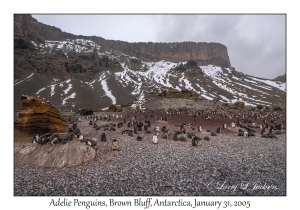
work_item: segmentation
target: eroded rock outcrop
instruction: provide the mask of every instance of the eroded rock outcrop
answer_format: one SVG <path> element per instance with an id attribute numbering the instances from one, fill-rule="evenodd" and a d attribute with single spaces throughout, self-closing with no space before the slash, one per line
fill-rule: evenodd
<path id="1" fill-rule="evenodd" d="M 57 132 L 68 132 L 68 127 L 65 120 L 57 109 L 49 103 L 40 98 L 32 96 L 22 95 L 21 98 L 22 109 L 18 113 L 19 117 L 15 120 L 14 125 L 15 127 L 24 131 L 30 132 L 34 131 L 35 133 L 40 132 L 48 133 L 48 132 L 52 133 Z"/>
<path id="2" fill-rule="evenodd" d="M 108 108 L 108 112 L 122 112 L 122 107 L 114 104 L 111 104 Z"/>
<path id="3" fill-rule="evenodd" d="M 14 149 L 14 159 L 15 165 L 33 165 L 41 167 L 53 167 L 57 168 L 77 166 L 82 164 L 90 160 L 95 158 L 96 152 L 93 148 L 81 142 L 76 139 L 74 139 L 68 143 L 64 144 L 59 143 L 52 146 L 50 143 L 44 145 L 21 142 L 15 144 Z"/>
<path id="4" fill-rule="evenodd" d="M 180 91 L 176 89 L 172 88 L 171 88 L 167 90 L 163 90 L 157 95 L 164 98 L 174 98 L 191 99 L 198 100 L 198 94 L 190 90 L 184 88 Z"/>

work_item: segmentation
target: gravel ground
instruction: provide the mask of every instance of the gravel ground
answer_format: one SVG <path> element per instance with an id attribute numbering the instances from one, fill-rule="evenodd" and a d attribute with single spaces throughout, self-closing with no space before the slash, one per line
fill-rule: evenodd
<path id="1" fill-rule="evenodd" d="M 143 137 L 142 141 L 136 141 L 137 133 L 132 137 L 122 134 L 120 130 L 129 129 L 125 126 L 115 131 L 105 131 L 108 140 L 102 143 L 100 139 L 103 129 L 97 131 L 88 125 L 89 120 L 83 119 L 79 126 L 83 135 L 87 138 L 97 137 L 97 153 L 94 159 L 80 166 L 65 168 L 44 168 L 35 166 L 19 165 L 15 162 L 14 175 L 14 196 L 21 196 L 102 196 L 116 196 L 120 195 L 131 196 L 202 196 L 211 195 L 218 196 L 222 195 L 231 196 L 247 195 L 252 196 L 272 196 L 277 195 L 286 196 L 286 135 L 277 135 L 278 139 L 265 139 L 257 136 L 248 138 L 237 136 L 237 133 L 226 132 L 210 137 L 210 141 L 201 140 L 197 147 L 192 147 L 190 138 L 185 142 L 162 139 L 160 134 L 158 144 L 152 144 L 152 134 L 145 134 L 143 130 L 137 134 Z M 110 151 L 111 143 L 114 138 L 118 140 L 120 145 L 120 151 Z M 152 131 L 155 125 L 165 125 L 170 128 L 170 124 L 162 122 L 152 122 Z M 203 139 L 205 133 L 194 132 Z M 109 122 L 97 122 L 98 126 Z M 122 119 L 115 119 L 119 123 Z"/>

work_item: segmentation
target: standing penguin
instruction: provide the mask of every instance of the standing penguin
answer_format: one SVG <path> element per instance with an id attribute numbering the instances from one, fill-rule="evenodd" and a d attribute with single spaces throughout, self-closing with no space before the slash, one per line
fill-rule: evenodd
<path id="1" fill-rule="evenodd" d="M 198 132 L 201 132 L 202 130 L 202 128 L 200 124 L 198 127 Z"/>
<path id="2" fill-rule="evenodd" d="M 178 141 L 178 133 L 174 133 L 173 139 L 174 141 Z"/>
<path id="3" fill-rule="evenodd" d="M 112 142 L 111 149 L 114 151 L 119 150 L 119 144 L 117 140 L 115 139 L 114 138 Z"/>
<path id="4" fill-rule="evenodd" d="M 134 127 L 134 131 L 133 131 L 136 135 L 137 133 L 137 129 L 135 125 Z"/>
<path id="5" fill-rule="evenodd" d="M 153 139 L 152 140 L 153 144 L 157 144 L 158 142 L 158 140 L 157 135 L 153 135 Z"/>
<path id="6" fill-rule="evenodd" d="M 132 138 L 133 134 L 131 129 L 130 131 L 129 129 L 128 136 L 131 136 Z"/>
<path id="7" fill-rule="evenodd" d="M 101 137 L 101 141 L 107 141 L 106 134 L 104 133 L 102 133 Z"/>
<path id="8" fill-rule="evenodd" d="M 192 146 L 197 146 L 198 144 L 199 139 L 200 141 L 199 137 L 195 136 L 192 140 Z"/>

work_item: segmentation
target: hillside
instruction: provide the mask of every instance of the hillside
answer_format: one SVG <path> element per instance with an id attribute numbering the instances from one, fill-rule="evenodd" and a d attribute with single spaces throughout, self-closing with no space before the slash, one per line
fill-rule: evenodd
<path id="1" fill-rule="evenodd" d="M 246 105 L 285 106 L 285 82 L 254 77 L 242 73 L 231 66 L 226 46 L 216 43 L 194 43 L 190 42 L 176 43 L 129 43 L 120 41 L 106 40 L 100 37 L 94 37 L 78 36 L 63 32 L 58 28 L 40 23 L 29 15 L 15 15 L 14 38 L 15 42 L 14 49 L 14 87 L 15 111 L 20 109 L 19 98 L 23 94 L 41 97 L 48 101 L 60 110 L 70 110 L 75 111 L 79 108 L 86 107 L 95 109 L 100 108 L 104 109 L 112 104 L 135 107 L 144 105 L 148 99 L 157 97 L 162 90 L 175 89 L 179 91 L 183 89 L 188 89 L 198 94 L 199 98 L 229 103 L 233 103 L 239 100 L 244 101 Z"/>

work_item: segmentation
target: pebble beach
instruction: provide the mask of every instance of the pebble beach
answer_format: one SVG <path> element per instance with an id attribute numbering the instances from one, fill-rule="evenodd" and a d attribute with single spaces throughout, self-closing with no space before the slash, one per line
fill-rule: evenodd
<path id="1" fill-rule="evenodd" d="M 224 132 L 211 137 L 209 133 L 195 131 L 196 135 L 202 139 L 197 146 L 193 147 L 189 138 L 185 141 L 174 141 L 170 139 L 162 139 L 160 134 L 158 138 L 158 144 L 152 144 L 152 134 L 148 134 L 142 131 L 132 136 L 121 134 L 121 130 L 129 129 L 125 126 L 115 131 L 105 131 L 107 138 L 106 142 L 100 141 L 101 135 L 104 131 L 94 129 L 88 125 L 89 119 L 84 119 L 77 125 L 85 137 L 97 139 L 97 146 L 95 158 L 79 166 L 59 168 L 52 168 L 15 164 L 14 171 L 14 196 L 21 196 L 286 196 L 286 134 L 277 135 L 277 139 L 263 138 L 258 135 L 247 138 L 232 132 Z M 111 145 L 112 139 L 118 139 L 120 147 L 119 151 L 111 151 Z M 141 142 L 136 140 L 137 134 L 143 137 Z M 210 141 L 203 140 L 204 135 L 210 136 Z M 157 124 L 153 123 L 152 130 Z M 163 125 L 158 121 L 157 125 Z M 77 138 L 71 141 L 78 141 Z"/>

